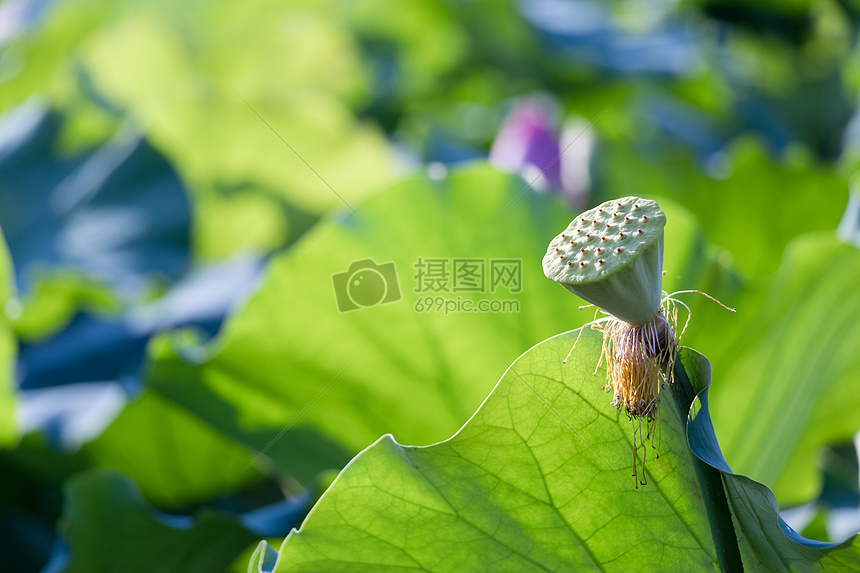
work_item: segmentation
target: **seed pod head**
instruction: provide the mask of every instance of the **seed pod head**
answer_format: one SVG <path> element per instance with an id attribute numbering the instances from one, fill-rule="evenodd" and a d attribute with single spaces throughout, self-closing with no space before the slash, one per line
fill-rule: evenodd
<path id="1" fill-rule="evenodd" d="M 550 243 L 543 261 L 545 275 L 580 297 L 630 324 L 641 325 L 653 319 L 660 309 L 662 286 L 663 237 L 666 218 L 656 202 L 636 197 L 627 197 L 606 202 L 576 217 L 566 229 Z"/>

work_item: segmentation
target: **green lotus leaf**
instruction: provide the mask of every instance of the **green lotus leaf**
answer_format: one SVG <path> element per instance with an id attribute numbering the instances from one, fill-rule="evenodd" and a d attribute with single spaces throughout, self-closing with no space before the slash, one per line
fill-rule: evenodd
<path id="1" fill-rule="evenodd" d="M 603 371 L 592 374 L 600 352 L 600 340 L 595 332 L 584 332 L 568 364 L 561 364 L 578 332 L 555 336 L 531 349 L 514 362 L 482 406 L 459 432 L 444 442 L 424 447 L 400 445 L 391 435 L 383 437 L 352 460 L 313 509 L 300 529 L 290 533 L 281 549 L 273 571 L 559 571 L 664 571 L 717 570 L 717 554 L 700 485 L 699 463 L 723 481 L 731 512 L 726 525 L 748 571 L 853 571 L 860 563 L 860 548 L 851 540 L 839 545 L 806 540 L 789 529 L 778 516 L 774 495 L 763 485 L 731 472 L 722 458 L 706 411 L 710 366 L 701 354 L 683 348 L 679 365 L 691 388 L 699 391 L 688 420 L 666 399 L 660 411 L 660 431 L 646 464 L 647 485 L 637 487 L 631 477 L 631 449 L 637 425 L 615 411 L 602 389 Z M 259 571 L 273 556 L 261 547 L 250 569 Z"/>

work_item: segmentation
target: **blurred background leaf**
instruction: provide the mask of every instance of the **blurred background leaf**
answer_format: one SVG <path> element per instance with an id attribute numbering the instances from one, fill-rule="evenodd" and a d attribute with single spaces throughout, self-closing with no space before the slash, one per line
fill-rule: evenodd
<path id="1" fill-rule="evenodd" d="M 15 424 L 15 405 L 16 399 L 14 371 L 14 363 L 16 352 L 16 344 L 15 337 L 9 322 L 9 305 L 15 292 L 13 270 L 6 244 L 0 234 L 0 302 L 3 306 L 3 310 L 0 314 L 0 448 L 17 442 L 19 433 Z"/>
<path id="2" fill-rule="evenodd" d="M 153 388 L 259 452 L 278 436 L 267 454 L 282 470 L 303 482 L 329 467 L 339 467 L 379 435 L 392 432 L 408 443 L 433 443 L 451 434 L 467 420 L 519 349 L 532 345 L 573 323 L 591 321 L 593 310 L 577 311 L 569 294 L 544 277 L 539 262 L 546 249 L 546 229 L 564 228 L 572 215 L 557 200 L 525 190 L 522 180 L 476 166 L 437 182 L 420 176 L 395 185 L 359 207 L 357 214 L 328 219 L 313 229 L 296 248 L 272 261 L 261 289 L 229 323 L 207 361 L 198 365 L 184 357 L 181 344 L 171 350 L 169 337 L 154 343 L 155 360 L 148 381 Z M 462 313 L 436 306 L 437 297 L 476 303 L 487 294 L 451 291 L 456 257 L 484 260 L 488 289 L 491 259 L 514 260 L 521 268 L 521 292 L 513 285 L 497 284 L 494 298 L 517 303 L 520 312 Z M 666 209 L 679 217 L 669 226 L 666 259 L 679 273 L 666 283 L 703 286 L 722 277 L 714 252 L 706 248 L 684 209 L 666 203 Z M 394 262 L 401 300 L 356 312 L 339 313 L 338 279 L 345 283 L 354 271 L 350 263 L 371 257 L 377 266 Z M 422 259 L 448 259 L 448 291 L 421 290 Z M 337 380 L 285 435 L 278 435 L 333 380 Z"/>
<path id="3" fill-rule="evenodd" d="M 855 342 L 860 338 L 856 317 L 860 311 L 854 287 L 860 279 L 860 251 L 839 241 L 833 233 L 812 233 L 794 240 L 787 250 L 779 274 L 738 300 L 739 312 L 734 336 L 704 328 L 696 338 L 712 348 L 716 383 L 711 395 L 712 412 L 719 441 L 735 470 L 773 485 L 778 498 L 789 505 L 799 504 L 815 497 L 821 486 L 821 476 L 815 466 L 823 445 L 849 441 L 859 427 L 856 372 L 859 365 Z"/>
<path id="4" fill-rule="evenodd" d="M 731 263 L 747 281 L 770 275 L 777 270 L 784 249 L 792 238 L 811 231 L 835 230 L 847 201 L 847 182 L 830 168 L 809 157 L 799 148 L 778 159 L 773 159 L 756 139 L 735 139 L 721 151 L 718 179 L 704 171 L 685 150 L 667 151 L 655 161 L 653 155 L 632 149 L 623 142 L 607 144 L 600 159 L 607 163 L 597 169 L 608 193 L 615 195 L 648 192 L 656 196 L 667 196 L 681 202 L 694 213 L 708 239 L 731 253 Z"/>
<path id="5" fill-rule="evenodd" d="M 67 486 L 66 519 L 64 528 L 68 551 L 66 571 L 123 571 L 206 572 L 225 569 L 240 551 L 254 539 L 255 534 L 245 528 L 231 515 L 210 511 L 201 511 L 192 518 L 160 513 L 147 505 L 131 481 L 116 472 L 97 470 L 74 477 Z"/>

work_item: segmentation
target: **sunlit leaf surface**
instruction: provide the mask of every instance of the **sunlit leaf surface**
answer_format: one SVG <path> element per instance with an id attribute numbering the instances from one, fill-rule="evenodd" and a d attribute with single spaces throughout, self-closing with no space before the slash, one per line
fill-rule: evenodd
<path id="1" fill-rule="evenodd" d="M 354 459 L 310 514 L 299 533 L 293 533 L 283 548 L 276 571 L 402 571 L 410 568 L 433 571 L 576 571 L 586 569 L 625 571 L 647 569 L 668 571 L 713 570 L 715 555 L 682 424 L 671 404 L 661 409 L 659 456 L 648 446 L 647 485 L 636 488 L 631 476 L 633 425 L 609 404 L 611 396 L 602 390 L 604 370 L 592 375 L 601 350 L 597 333 L 585 332 L 567 365 L 561 363 L 577 336 L 575 331 L 543 342 L 515 361 L 480 409 L 452 439 L 429 447 L 403 446 L 387 435 Z"/>
<path id="2" fill-rule="evenodd" d="M 601 347 L 596 333 L 585 333 L 567 365 L 561 363 L 577 333 L 573 332 L 551 338 L 528 351 L 515 362 L 471 420 L 450 440 L 427 447 L 403 446 L 387 435 L 351 461 L 298 531 L 292 532 L 281 549 L 275 571 L 404 571 L 410 569 L 437 571 L 646 570 L 675 571 L 716 569 L 714 548 L 691 456 L 695 455 L 721 470 L 746 568 L 751 571 L 853 571 L 860 563 L 860 549 L 848 541 L 840 545 L 807 540 L 792 532 L 778 516 L 775 498 L 765 486 L 731 472 L 722 457 L 708 417 L 707 404 L 710 364 L 699 354 L 685 349 L 682 363 L 695 388 L 704 388 L 691 411 L 690 422 L 679 420 L 668 393 L 662 394 L 660 458 L 647 460 L 648 485 L 635 489 L 630 474 L 631 423 L 613 409 L 592 372 Z"/>

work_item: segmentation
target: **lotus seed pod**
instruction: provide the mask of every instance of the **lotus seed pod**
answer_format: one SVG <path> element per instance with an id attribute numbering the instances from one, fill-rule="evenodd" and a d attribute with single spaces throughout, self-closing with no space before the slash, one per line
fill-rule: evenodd
<path id="1" fill-rule="evenodd" d="M 654 319 L 661 306 L 663 247 L 665 216 L 655 201 L 634 197 L 628 197 L 606 202 L 580 215 L 574 219 L 564 232 L 552 240 L 543 259 L 543 268 L 546 276 L 559 283 L 568 290 L 629 324 L 642 325 Z"/>

